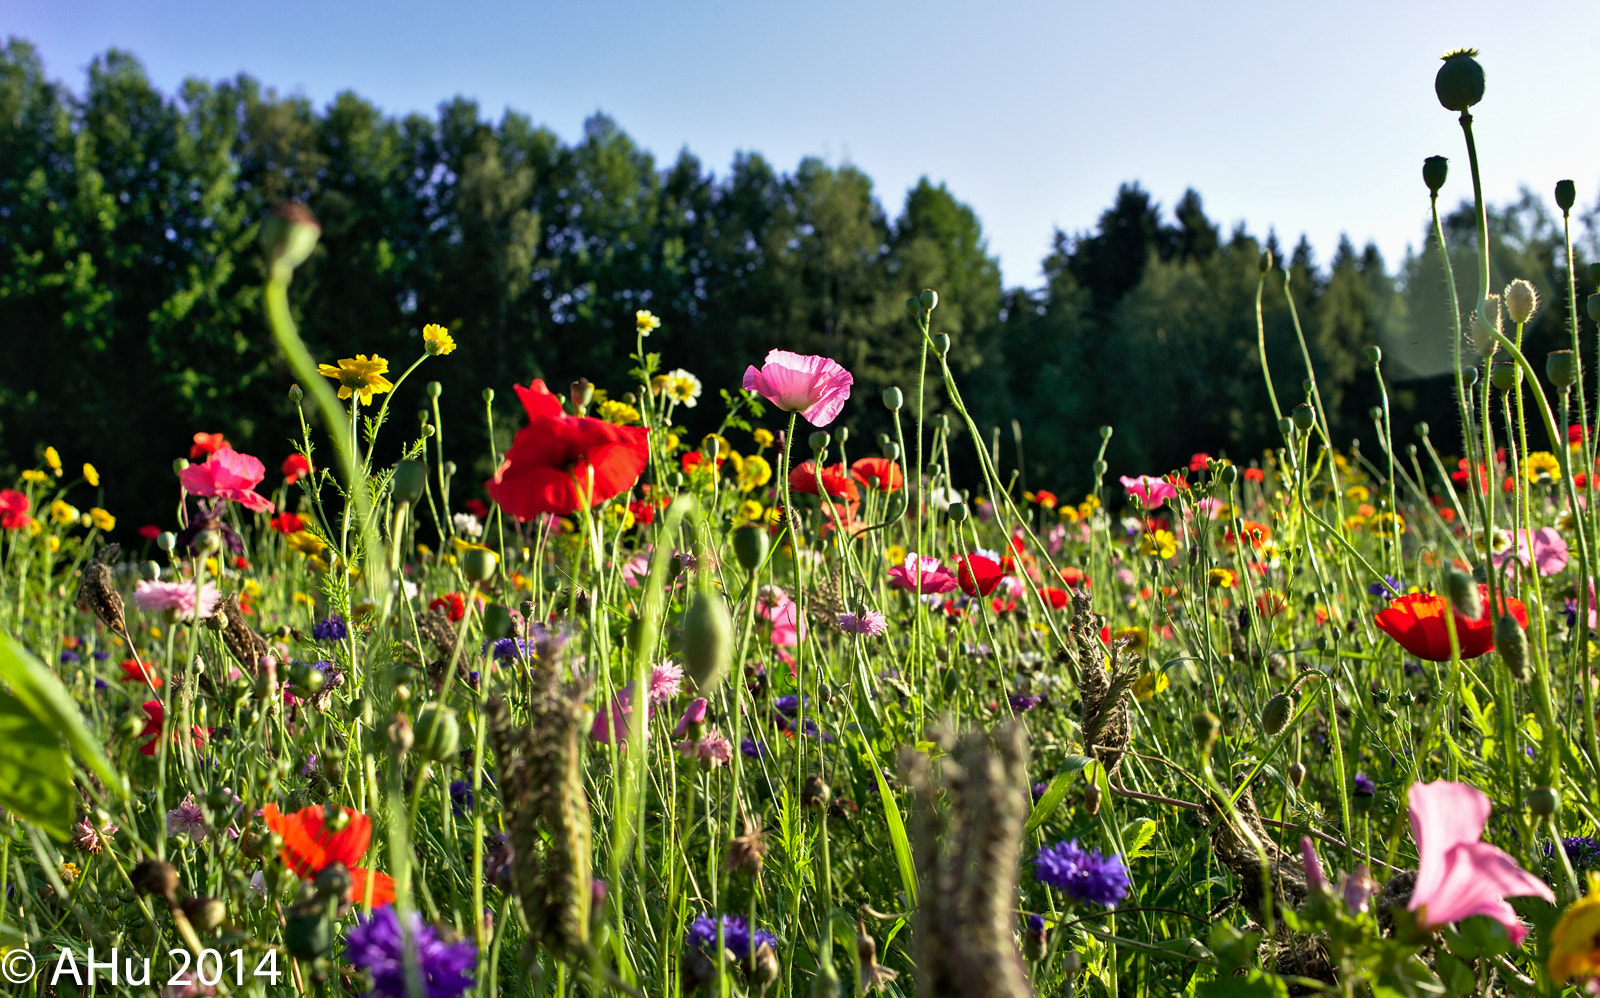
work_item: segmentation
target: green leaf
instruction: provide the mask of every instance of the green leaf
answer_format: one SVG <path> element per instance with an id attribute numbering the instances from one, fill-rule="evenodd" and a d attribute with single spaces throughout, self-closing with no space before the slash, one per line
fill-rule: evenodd
<path id="1" fill-rule="evenodd" d="M 68 839 L 77 801 L 73 791 L 70 761 L 53 730 L 36 718 L 17 697 L 0 692 L 0 805 L 58 840 Z"/>
<path id="2" fill-rule="evenodd" d="M 913 908 L 918 902 L 916 872 L 906 829 L 892 791 L 885 780 L 883 770 L 866 739 L 862 738 L 862 743 L 867 752 L 889 828 L 891 843 L 905 894 Z"/>
<path id="3" fill-rule="evenodd" d="M 1199 998 L 1288 998 L 1287 988 L 1282 979 L 1274 975 L 1251 969 L 1244 977 L 1225 977 L 1202 983 L 1195 992 Z"/>
<path id="4" fill-rule="evenodd" d="M 1091 757 L 1073 754 L 1067 756 L 1052 777 L 1045 792 L 1030 813 L 1025 829 L 1025 834 L 1032 834 L 1054 811 L 1065 797 L 1073 777 L 1094 761 Z"/>
<path id="5" fill-rule="evenodd" d="M 26 709 L 50 730 L 60 735 L 80 761 L 94 772 L 111 792 L 125 798 L 129 792 L 125 779 L 113 766 L 102 750 L 101 743 L 88 729 L 71 699 L 55 674 L 10 635 L 0 634 L 0 678 Z"/>
<path id="6" fill-rule="evenodd" d="M 1122 829 L 1122 838 L 1127 850 L 1123 860 L 1130 860 L 1144 854 L 1144 850 L 1154 837 L 1157 823 L 1152 819 L 1140 816 Z"/>

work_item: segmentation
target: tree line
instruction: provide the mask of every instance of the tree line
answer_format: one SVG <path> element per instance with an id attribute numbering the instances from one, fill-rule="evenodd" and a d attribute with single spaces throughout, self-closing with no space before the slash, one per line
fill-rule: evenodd
<path id="1" fill-rule="evenodd" d="M 1417 418 L 1451 431 L 1449 306 L 1433 241 L 1390 269 L 1376 249 L 1343 242 L 1324 266 L 1303 238 L 1290 252 L 1239 227 L 1224 235 L 1191 190 L 1167 213 L 1137 184 L 1124 185 L 1090 231 L 1057 234 L 1038 288 L 1005 288 L 976 214 L 944 186 L 921 180 L 891 218 L 862 171 L 808 158 L 787 174 L 756 153 L 741 153 L 720 177 L 687 151 L 662 164 L 601 114 L 571 143 L 516 112 L 490 122 L 474 101 L 456 97 L 430 115 L 389 116 L 349 91 L 321 109 L 244 76 L 160 92 L 134 56 L 113 50 L 93 61 L 81 93 L 50 79 L 31 44 L 11 38 L 0 57 L 0 472 L 33 466 L 46 443 L 101 468 L 108 507 L 140 522 L 170 518 L 170 459 L 184 455 L 194 431 L 216 431 L 275 466 L 299 428 L 285 390 L 292 379 L 263 325 L 257 227 L 268 210 L 287 199 L 308 203 L 324 229 L 317 253 L 296 274 L 291 299 L 306 342 L 320 361 L 378 352 L 399 370 L 420 352 L 423 324 L 445 324 L 461 348 L 425 373 L 440 382 L 449 455 L 475 477 L 490 471 L 483 387 L 498 389 L 493 418 L 501 450 L 521 417 L 508 388 L 538 376 L 559 387 L 581 376 L 618 394 L 628 388 L 636 308 L 662 318 L 646 348 L 703 379 L 707 397 L 687 418 L 694 434 L 716 427 L 718 393 L 774 346 L 835 357 L 854 373 L 860 403 L 846 410 L 858 455 L 887 423 L 877 395 L 888 385 L 914 389 L 921 348 L 903 302 L 926 286 L 940 291 L 935 327 L 951 335 L 951 360 L 979 424 L 1029 486 L 1076 494 L 1087 488 L 1102 423 L 1116 428 L 1107 456 L 1113 473 L 1163 472 L 1202 450 L 1247 459 L 1279 439 L 1257 349 L 1256 296 L 1263 253 L 1277 262 L 1260 297 L 1266 356 L 1280 405 L 1299 402 L 1309 354 L 1339 442 L 1361 437 L 1376 452 L 1369 411 L 1381 394 L 1366 348 L 1379 344 L 1396 427 L 1406 439 Z M 1535 356 L 1569 342 L 1562 219 L 1541 195 L 1495 208 L 1491 241 L 1497 283 L 1527 277 L 1546 301 L 1526 334 Z M 1457 207 L 1445 219 L 1464 309 L 1476 288 L 1471 208 Z M 424 405 L 421 382 L 407 384 L 392 410 L 406 414 Z M 1593 209 L 1575 233 L 1593 258 Z M 1469 191 L 1462 163 L 1444 194 Z M 945 406 L 930 376 L 930 409 Z M 1418 219 L 1428 206 L 1418 177 Z M 1580 262 L 1580 296 L 1592 291 Z"/>

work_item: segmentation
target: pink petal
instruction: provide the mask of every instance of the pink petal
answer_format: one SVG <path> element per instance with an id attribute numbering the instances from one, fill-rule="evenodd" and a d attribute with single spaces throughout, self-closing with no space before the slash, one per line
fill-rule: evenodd
<path id="1" fill-rule="evenodd" d="M 1501 923 L 1506 929 L 1514 944 L 1519 944 L 1526 931 L 1514 911 L 1505 901 L 1506 896 L 1537 896 L 1551 902 L 1555 900 L 1553 892 L 1543 881 L 1521 869 L 1509 855 L 1490 844 L 1474 841 L 1459 844 L 1450 849 L 1443 859 L 1444 873 L 1433 893 L 1419 905 L 1414 891 L 1411 910 L 1423 909 L 1422 920 L 1425 927 L 1434 928 L 1476 915 L 1486 915 Z"/>
<path id="2" fill-rule="evenodd" d="M 1321 893 L 1327 891 L 1327 883 L 1311 840 L 1308 836 L 1303 836 L 1300 842 L 1302 861 L 1308 888 L 1314 893 Z"/>
<path id="3" fill-rule="evenodd" d="M 1437 893 L 1447 874 L 1446 856 L 1454 846 L 1479 841 L 1491 809 L 1491 802 L 1482 792 L 1466 784 L 1440 780 L 1425 784 L 1413 784 L 1408 795 L 1408 807 L 1412 832 L 1419 851 L 1418 875 L 1409 909 L 1415 911 Z"/>

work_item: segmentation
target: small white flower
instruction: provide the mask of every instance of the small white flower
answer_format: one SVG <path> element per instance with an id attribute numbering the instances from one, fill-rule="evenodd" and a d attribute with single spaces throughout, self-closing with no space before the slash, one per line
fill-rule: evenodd
<path id="1" fill-rule="evenodd" d="M 471 540 L 477 540 L 483 533 L 483 526 L 477 517 L 469 513 L 455 513 L 452 518 L 457 533 Z"/>
<path id="2" fill-rule="evenodd" d="M 695 375 L 685 369 L 678 368 L 665 375 L 665 392 L 673 400 L 689 408 L 695 407 L 702 392 L 702 383 Z"/>
<path id="3" fill-rule="evenodd" d="M 263 871 L 258 870 L 253 874 L 249 883 L 249 890 L 253 893 L 252 904 L 266 905 L 268 893 L 267 882 Z"/>

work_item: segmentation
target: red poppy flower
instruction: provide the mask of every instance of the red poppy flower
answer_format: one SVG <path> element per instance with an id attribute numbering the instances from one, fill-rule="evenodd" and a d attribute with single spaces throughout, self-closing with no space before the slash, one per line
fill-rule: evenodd
<path id="1" fill-rule="evenodd" d="M 193 442 L 189 456 L 190 460 L 198 460 L 230 446 L 223 433 L 210 433 L 196 432 L 192 438 Z"/>
<path id="2" fill-rule="evenodd" d="M 1067 608 L 1070 603 L 1070 596 L 1065 590 L 1055 587 L 1045 586 L 1040 589 L 1043 596 L 1052 609 L 1059 610 Z"/>
<path id="3" fill-rule="evenodd" d="M 269 803 L 261 812 L 269 828 L 284 838 L 279 859 L 301 879 L 310 879 L 334 863 L 344 864 L 351 876 L 352 884 L 349 900 L 354 905 L 366 901 L 369 874 L 372 880 L 371 904 L 376 907 L 392 903 L 395 898 L 394 884 L 389 876 L 381 872 L 369 871 L 357 865 L 367 852 L 371 841 L 371 818 L 350 808 L 339 809 L 345 823 L 339 831 L 331 831 L 326 827 L 327 809 L 322 806 L 310 806 L 288 815 L 281 813 L 275 804 Z"/>
<path id="4" fill-rule="evenodd" d="M 568 416 L 562 412 L 560 402 L 538 379 L 530 387 L 514 386 L 529 415 L 529 425 L 518 432 L 500 467 L 485 485 L 491 498 L 505 511 L 525 521 L 541 513 L 567 515 L 611 498 L 634 486 L 648 462 L 648 432 L 642 427 L 619 426 L 596 418 Z"/>
<path id="5" fill-rule="evenodd" d="M 489 507 L 481 500 L 476 498 L 472 498 L 465 501 L 464 506 L 467 512 L 482 520 L 486 520 L 489 515 Z"/>
<path id="6" fill-rule="evenodd" d="M 842 464 L 822 467 L 820 474 L 822 488 L 830 498 L 851 503 L 859 502 L 860 494 L 856 483 L 847 475 Z M 818 475 L 814 461 L 806 461 L 792 470 L 789 477 L 789 487 L 792 492 L 815 495 L 819 494 Z"/>
<path id="7" fill-rule="evenodd" d="M 655 506 L 647 500 L 637 500 L 629 504 L 628 508 L 634 517 L 636 524 L 647 526 L 653 523 L 655 516 Z"/>
<path id="8" fill-rule="evenodd" d="M 137 534 L 147 541 L 153 541 L 157 539 L 162 531 L 158 525 L 148 524 L 138 528 Z"/>
<path id="9" fill-rule="evenodd" d="M 465 614 L 465 604 L 463 596 L 456 592 L 451 592 L 434 599 L 429 605 L 430 609 L 445 607 L 451 622 L 459 622 Z"/>
<path id="10" fill-rule="evenodd" d="M 131 683 L 144 683 L 146 674 L 148 674 L 150 688 L 158 689 L 163 685 L 163 681 L 156 672 L 154 665 L 146 665 L 142 673 L 138 661 L 131 659 L 121 661 L 120 666 L 123 681 Z"/>
<path id="11" fill-rule="evenodd" d="M 1243 475 L 1245 482 L 1253 482 L 1260 483 L 1264 481 L 1264 471 L 1256 467 L 1245 468 Z"/>
<path id="12" fill-rule="evenodd" d="M 140 747 L 140 754 L 153 757 L 157 752 L 160 734 L 164 719 L 164 706 L 160 701 L 152 700 L 144 703 L 143 708 L 147 718 L 145 726 L 138 737 L 150 737 L 149 741 Z M 196 749 L 204 744 L 210 733 L 209 729 L 203 729 L 197 725 L 190 728 Z M 174 741 L 178 735 L 174 731 Z"/>
<path id="13" fill-rule="evenodd" d="M 292 513 L 285 512 L 272 517 L 270 521 L 271 528 L 285 535 L 297 533 L 304 529 L 306 522 L 304 518 Z"/>
<path id="14" fill-rule="evenodd" d="M 1407 652 L 1423 660 L 1439 662 L 1450 660 L 1449 634 L 1445 618 L 1447 599 L 1437 594 L 1413 593 L 1392 600 L 1387 608 L 1377 613 L 1375 619 L 1378 626 L 1397 641 Z M 1479 590 L 1484 609 L 1477 620 L 1469 620 L 1457 611 L 1454 620 L 1461 657 L 1466 660 L 1476 658 L 1494 649 L 1494 627 L 1498 615 L 1489 611 L 1487 585 L 1480 585 Z M 1501 596 L 1503 603 L 1523 628 L 1529 626 L 1526 606 L 1522 601 Z"/>
<path id="15" fill-rule="evenodd" d="M 11 489 L 0 490 L 0 528 L 15 530 L 26 526 L 29 521 L 28 512 L 32 503 L 25 494 Z"/>
<path id="16" fill-rule="evenodd" d="M 1266 525 L 1256 521 L 1245 520 L 1240 523 L 1239 536 L 1243 537 L 1252 547 L 1259 549 L 1263 543 L 1271 538 L 1271 530 Z M 1231 525 L 1223 531 L 1223 542 L 1231 544 L 1237 542 L 1237 538 Z"/>
<path id="17" fill-rule="evenodd" d="M 1257 609 L 1261 616 L 1269 619 L 1274 618 L 1284 612 L 1288 606 L 1286 599 L 1282 594 L 1272 590 L 1268 590 L 1257 596 L 1256 603 Z"/>
<path id="18" fill-rule="evenodd" d="M 1582 424 L 1571 424 L 1568 429 L 1568 439 L 1569 445 L 1575 445 L 1582 442 L 1585 437 L 1585 429 Z"/>
<path id="19" fill-rule="evenodd" d="M 882 458 L 861 458 L 851 464 L 851 476 L 863 486 L 873 488 L 881 492 L 892 492 L 904 487 L 904 476 L 897 462 Z"/>
<path id="20" fill-rule="evenodd" d="M 292 484 L 312 471 L 312 467 L 308 458 L 299 453 L 294 453 L 285 458 L 280 467 L 285 484 Z"/>
<path id="21" fill-rule="evenodd" d="M 1092 585 L 1092 579 L 1084 573 L 1082 569 L 1068 566 L 1061 569 L 1060 573 L 1063 583 L 1070 587 L 1081 589 Z"/>
<path id="22" fill-rule="evenodd" d="M 963 592 L 970 596 L 989 596 L 998 586 L 1005 573 L 999 563 L 983 555 L 973 555 L 958 556 L 956 560 L 959 566 L 957 582 Z"/>
<path id="23" fill-rule="evenodd" d="M 1039 490 L 1033 494 L 1033 501 L 1040 506 L 1047 509 L 1054 509 L 1058 504 L 1058 498 L 1054 493 L 1044 490 Z"/>
<path id="24" fill-rule="evenodd" d="M 1188 463 L 1188 470 L 1197 474 L 1206 471 L 1209 462 L 1212 458 L 1209 454 L 1202 452 L 1196 452 L 1191 457 Z"/>
<path id="25" fill-rule="evenodd" d="M 991 601 L 991 609 L 997 614 L 1003 613 L 1015 610 L 1017 606 L 1017 602 L 1014 598 L 996 596 Z"/>

